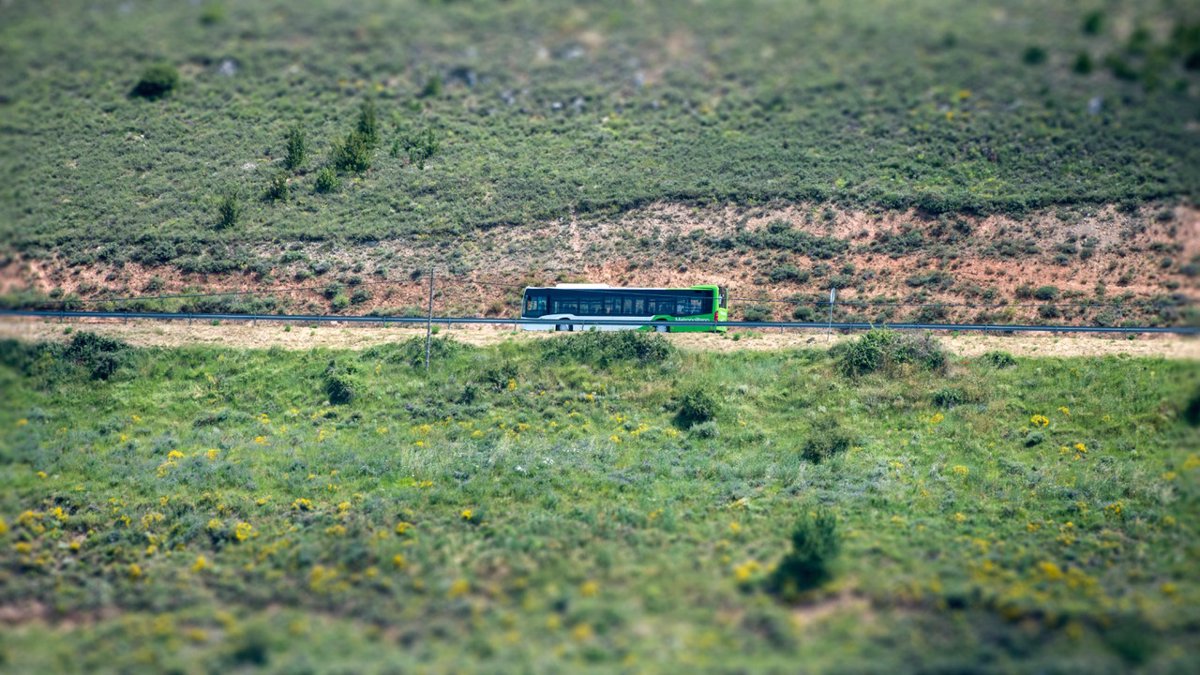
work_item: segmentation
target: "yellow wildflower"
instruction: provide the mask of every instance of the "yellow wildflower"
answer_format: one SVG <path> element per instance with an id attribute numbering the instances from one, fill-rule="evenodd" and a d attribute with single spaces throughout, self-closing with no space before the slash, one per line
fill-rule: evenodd
<path id="1" fill-rule="evenodd" d="M 310 511 L 313 507 L 311 500 L 304 498 L 299 498 L 293 501 L 292 508 L 293 510 L 302 511 Z"/>
<path id="2" fill-rule="evenodd" d="M 1161 584 L 1160 590 L 1164 595 L 1173 596 L 1177 594 L 1178 590 L 1177 586 L 1174 583 L 1168 582 Z"/>
<path id="3" fill-rule="evenodd" d="M 1075 450 L 1080 453 L 1086 453 L 1087 451 L 1086 445 L 1081 442 L 1074 445 Z"/>
<path id="4" fill-rule="evenodd" d="M 967 518 L 964 514 L 960 512 L 956 512 L 954 515 L 954 519 L 956 523 L 961 523 L 966 522 Z"/>
<path id="5" fill-rule="evenodd" d="M 48 474 L 44 471 L 38 471 L 36 475 L 40 478 L 45 480 L 48 476 Z"/>
<path id="6" fill-rule="evenodd" d="M 234 535 L 237 541 L 244 541 L 249 538 L 253 530 L 253 526 L 247 522 L 239 521 L 235 527 Z"/>
<path id="7" fill-rule="evenodd" d="M 956 475 L 966 477 L 969 473 L 969 468 L 963 465 L 956 465 L 952 467 L 952 472 Z"/>
<path id="8" fill-rule="evenodd" d="M 406 566 L 406 562 L 405 557 L 401 554 L 397 554 L 393 556 L 392 563 L 397 568 L 403 568 Z"/>
<path id="9" fill-rule="evenodd" d="M 208 449 L 206 452 L 207 459 L 211 461 L 215 461 L 219 455 L 219 450 L 214 448 L 215 449 Z"/>
<path id="10" fill-rule="evenodd" d="M 1050 422 L 1048 418 L 1040 414 L 1036 414 L 1030 417 L 1030 423 L 1035 426 L 1046 427 Z"/>
<path id="11" fill-rule="evenodd" d="M 346 513 L 351 508 L 351 504 L 347 501 L 342 501 L 337 506 L 339 513 Z"/>
<path id="12" fill-rule="evenodd" d="M 939 411 L 932 416 L 929 421 L 931 425 L 935 425 L 939 424 L 944 421 L 945 417 L 943 413 Z"/>
<path id="13" fill-rule="evenodd" d="M 572 637 L 577 641 L 581 642 L 590 640 L 593 637 L 594 633 L 589 624 L 581 623 L 572 630 Z"/>
<path id="14" fill-rule="evenodd" d="M 9 530 L 9 528 L 6 522 L 3 517 L 0 517 L 0 536 L 7 534 Z"/>
<path id="15" fill-rule="evenodd" d="M 460 597 L 468 593 L 470 589 L 469 582 L 461 578 L 454 581 L 451 585 L 448 591 L 448 597 L 453 598 Z"/>
<path id="16" fill-rule="evenodd" d="M 474 515 L 472 509 L 463 509 L 460 514 L 460 517 L 464 520 L 468 521 L 472 520 Z"/>
<path id="17" fill-rule="evenodd" d="M 205 556 L 203 555 L 198 555 L 192 567 L 192 571 L 198 573 L 203 571 L 208 568 L 209 564 Z"/>
<path id="18" fill-rule="evenodd" d="M 16 425 L 17 427 L 21 427 L 25 426 L 29 423 L 28 419 L 24 418 L 22 418 L 17 420 Z"/>
<path id="19" fill-rule="evenodd" d="M 1066 406 L 1062 406 L 1058 408 L 1059 412 L 1066 416 L 1070 416 L 1070 411 L 1068 407 Z"/>
<path id="20" fill-rule="evenodd" d="M 413 526 L 410 522 L 400 521 L 395 527 L 395 533 L 402 536 L 407 534 L 408 532 Z"/>
<path id="21" fill-rule="evenodd" d="M 753 576 L 760 571 L 761 567 L 759 563 L 755 560 L 751 560 L 734 567 L 734 575 L 736 580 L 740 583 L 746 582 Z"/>
<path id="22" fill-rule="evenodd" d="M 338 524 L 326 528 L 325 532 L 333 536 L 343 536 L 347 531 L 344 525 Z"/>
<path id="23" fill-rule="evenodd" d="M 1046 578 L 1050 580 L 1059 580 L 1064 577 L 1064 573 L 1058 565 L 1052 562 L 1044 561 L 1039 564 L 1039 569 Z"/>
<path id="24" fill-rule="evenodd" d="M 211 531 L 220 530 L 223 526 L 223 522 L 219 519 L 213 518 L 208 521 L 207 525 L 207 529 Z"/>
<path id="25" fill-rule="evenodd" d="M 181 459 L 185 457 L 185 454 L 178 450 L 171 450 L 167 456 L 169 460 Z"/>
<path id="26" fill-rule="evenodd" d="M 267 445 L 267 440 L 265 436 L 259 435 L 254 438 L 254 443 L 260 445 Z"/>
<path id="27" fill-rule="evenodd" d="M 127 569 L 127 573 L 130 579 L 136 580 L 142 577 L 143 573 L 141 567 L 135 563 L 131 563 Z"/>
<path id="28" fill-rule="evenodd" d="M 599 587 L 597 583 L 589 580 L 583 583 L 580 587 L 580 594 L 584 597 L 588 598 L 595 597 L 599 591 Z"/>

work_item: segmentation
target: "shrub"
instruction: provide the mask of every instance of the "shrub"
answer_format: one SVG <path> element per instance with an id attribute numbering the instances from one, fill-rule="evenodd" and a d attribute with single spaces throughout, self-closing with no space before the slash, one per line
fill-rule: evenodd
<path id="1" fill-rule="evenodd" d="M 764 322 L 773 320 L 773 313 L 770 307 L 763 305 L 752 305 L 747 307 L 743 311 L 743 320 L 750 322 Z"/>
<path id="2" fill-rule="evenodd" d="M 769 278 L 772 282 L 777 283 L 785 281 L 794 281 L 800 283 L 806 282 L 809 278 L 809 272 L 801 270 L 792 264 L 785 264 L 776 267 L 769 272 Z"/>
<path id="3" fill-rule="evenodd" d="M 84 368 L 93 380 L 107 380 L 116 372 L 125 361 L 129 347 L 122 341 L 85 331 L 75 333 L 63 353 L 64 359 Z"/>
<path id="4" fill-rule="evenodd" d="M 1046 50 L 1038 46 L 1030 46 L 1023 52 L 1022 59 L 1025 64 L 1030 65 L 1038 65 L 1044 63 L 1047 58 Z"/>
<path id="5" fill-rule="evenodd" d="M 314 190 L 319 193 L 328 193 L 336 191 L 340 186 L 340 180 L 333 168 L 328 166 L 322 168 L 317 174 L 314 187 Z"/>
<path id="6" fill-rule="evenodd" d="M 351 293 L 349 300 L 351 304 L 361 304 L 369 300 L 371 297 L 370 293 L 364 288 L 357 288 Z"/>
<path id="7" fill-rule="evenodd" d="M 286 152 L 284 160 L 285 167 L 290 170 L 295 170 L 303 165 L 307 151 L 305 134 L 301 128 L 297 127 L 293 127 L 288 131 L 286 139 Z"/>
<path id="8" fill-rule="evenodd" d="M 855 443 L 855 438 L 843 427 L 834 420 L 827 418 L 822 418 L 813 428 L 811 434 L 805 440 L 801 450 L 801 455 L 804 460 L 814 463 L 820 463 L 847 451 Z"/>
<path id="9" fill-rule="evenodd" d="M 984 354 L 981 358 L 982 361 L 996 368 L 1000 369 L 1017 366 L 1016 359 L 1009 353 L 1001 351 L 991 351 Z"/>
<path id="10" fill-rule="evenodd" d="M 434 156 L 440 148 L 440 142 L 433 129 L 426 129 L 421 132 L 405 132 L 393 142 L 392 151 L 393 156 L 399 156 L 402 152 L 407 154 L 409 162 L 423 169 L 426 161 Z"/>
<path id="11" fill-rule="evenodd" d="M 854 377 L 878 371 L 892 373 L 902 366 L 911 364 L 926 370 L 939 372 L 945 369 L 947 359 L 944 351 L 938 341 L 927 333 L 919 336 L 904 334 L 884 329 L 874 329 L 856 340 L 839 344 L 829 351 L 835 360 L 838 368 L 844 375 Z"/>
<path id="12" fill-rule="evenodd" d="M 485 368 L 481 374 L 481 382 L 494 391 L 501 391 L 505 389 L 510 381 L 516 380 L 518 373 L 518 369 L 516 365 L 510 362 L 506 362 L 501 364 Z"/>
<path id="13" fill-rule="evenodd" d="M 1058 287 L 1050 285 L 1039 287 L 1033 291 L 1032 295 L 1035 299 L 1043 301 L 1050 301 L 1058 298 L 1060 293 Z"/>
<path id="14" fill-rule="evenodd" d="M 703 387 L 697 385 L 686 389 L 680 398 L 677 419 L 681 426 L 688 427 L 711 421 L 715 418 L 719 410 L 720 404 L 716 396 Z"/>
<path id="15" fill-rule="evenodd" d="M 150 66 L 143 71 L 141 77 L 130 92 L 130 97 L 139 97 L 151 100 L 156 100 L 167 96 L 179 85 L 179 72 L 172 66 L 168 64 L 156 64 Z"/>
<path id="16" fill-rule="evenodd" d="M 1090 56 L 1087 52 L 1080 52 L 1077 56 L 1073 65 L 1074 72 L 1081 75 L 1087 75 L 1091 73 L 1094 68 L 1092 60 Z"/>
<path id="17" fill-rule="evenodd" d="M 290 192 L 287 174 L 280 172 L 273 176 L 270 180 L 264 192 L 264 199 L 268 201 L 283 201 L 287 199 Z"/>
<path id="18" fill-rule="evenodd" d="M 325 371 L 324 391 L 332 405 L 344 405 L 350 403 L 354 398 L 356 393 L 351 371 L 341 367 L 334 361 L 330 361 Z"/>
<path id="19" fill-rule="evenodd" d="M 359 173 L 364 172 L 370 168 L 371 162 L 371 145 L 367 138 L 357 129 L 348 134 L 344 141 L 335 148 L 333 159 L 333 165 L 339 170 L 344 172 Z"/>
<path id="20" fill-rule="evenodd" d="M 382 360 L 392 363 L 402 363 L 415 368 L 424 367 L 426 351 L 426 339 L 422 336 L 414 336 L 398 344 L 381 345 L 367 349 L 362 353 L 362 358 L 369 361 Z M 470 350 L 469 346 L 446 337 L 433 337 L 430 341 L 429 349 L 431 361 L 440 360 L 448 360 L 465 351 Z"/>
<path id="21" fill-rule="evenodd" d="M 1184 418 L 1187 423 L 1194 427 L 1200 426 L 1200 387 L 1193 394 L 1184 410 Z"/>
<path id="22" fill-rule="evenodd" d="M 766 587 L 768 591 L 786 600 L 793 600 L 803 592 L 817 587 L 832 578 L 831 566 L 840 548 L 836 518 L 825 510 L 818 510 L 815 515 L 806 514 L 802 517 L 792 535 L 792 548 L 766 580 Z"/>
<path id="23" fill-rule="evenodd" d="M 689 434 L 698 438 L 709 439 L 719 437 L 719 429 L 716 420 L 709 420 L 709 421 L 692 425 L 689 429 Z"/>
<path id="24" fill-rule="evenodd" d="M 931 397 L 932 403 L 935 407 L 949 409 L 972 401 L 974 397 L 962 388 L 952 387 L 947 387 L 934 392 Z"/>
<path id="25" fill-rule="evenodd" d="M 339 293 L 332 298 L 330 302 L 330 307 L 332 311 L 339 312 L 345 310 L 350 306 L 350 298 L 343 293 Z"/>
<path id="26" fill-rule="evenodd" d="M 225 194 L 221 199 L 218 205 L 218 216 L 217 225 L 218 229 L 226 229 L 234 227 L 236 225 L 241 213 L 241 207 L 238 198 L 234 193 L 230 192 Z"/>
<path id="27" fill-rule="evenodd" d="M 618 362 L 630 361 L 643 365 L 666 362 L 676 351 L 666 339 L 656 335 L 633 331 L 617 331 L 613 332 L 589 331 L 540 342 L 544 357 L 548 360 L 563 360 L 590 363 L 603 368 Z"/>
<path id="28" fill-rule="evenodd" d="M 1102 28 L 1104 20 L 1104 15 L 1102 11 L 1097 10 L 1088 13 L 1084 18 L 1082 25 L 1083 33 L 1087 35 L 1095 35 L 1099 34 Z"/>
<path id="29" fill-rule="evenodd" d="M 440 75 L 435 74 L 427 80 L 419 96 L 422 98 L 430 98 L 440 96 L 443 88 L 443 84 Z"/>
<path id="30" fill-rule="evenodd" d="M 814 322 L 817 318 L 817 312 L 814 307 L 806 305 L 798 305 L 792 314 L 792 318 L 797 321 L 802 322 Z"/>

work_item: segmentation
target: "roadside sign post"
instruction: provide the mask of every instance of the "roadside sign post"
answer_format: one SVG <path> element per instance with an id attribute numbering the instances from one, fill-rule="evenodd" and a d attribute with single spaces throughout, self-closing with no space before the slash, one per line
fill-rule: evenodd
<path id="1" fill-rule="evenodd" d="M 836 301 L 836 288 L 830 288 L 829 305 L 829 315 L 827 335 L 828 339 L 831 340 L 832 334 L 832 324 L 834 304 Z"/>
<path id="2" fill-rule="evenodd" d="M 431 267 L 429 273 L 428 313 L 427 322 L 426 351 L 425 349 L 425 367 L 427 376 L 430 368 L 431 344 L 431 333 L 433 309 L 434 289 L 434 278 L 435 268 Z"/>

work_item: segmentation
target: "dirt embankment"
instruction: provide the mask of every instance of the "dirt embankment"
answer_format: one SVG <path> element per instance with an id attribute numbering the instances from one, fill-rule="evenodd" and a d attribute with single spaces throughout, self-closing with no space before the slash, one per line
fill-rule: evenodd
<path id="1" fill-rule="evenodd" d="M 67 322 L 0 318 L 0 337 L 36 341 L 66 341 L 74 330 L 86 330 L 122 339 L 136 346 L 159 347 L 202 345 L 255 349 L 277 348 L 300 350 L 320 348 L 339 349 L 360 349 L 426 335 L 423 328 L 359 324 L 309 326 L 274 322 L 207 324 L 202 323 L 110 320 Z M 1027 357 L 1054 357 L 1119 355 L 1200 360 L 1200 339 L 1169 336 L 1105 337 L 1083 334 L 1054 335 L 1033 334 L 1011 335 L 939 335 L 939 339 L 955 354 L 970 357 L 996 350 Z M 756 350 L 762 351 L 807 348 L 823 349 L 855 336 L 817 331 L 746 331 L 727 334 L 672 334 L 665 336 L 682 349 L 723 351 Z M 439 334 L 479 347 L 507 342 L 552 339 L 555 333 L 512 330 L 490 326 L 466 326 L 440 329 Z"/>
<path id="2" fill-rule="evenodd" d="M 730 288 L 735 318 L 752 308 L 777 319 L 806 318 L 805 312 L 825 314 L 815 303 L 837 285 L 841 303 L 834 316 L 838 320 L 1027 322 L 1171 324 L 1185 321 L 1200 297 L 1200 209 L 1190 206 L 1146 208 L 1133 214 L 1110 207 L 1059 209 L 1022 217 L 923 216 L 913 212 L 840 211 L 819 204 L 704 208 L 658 203 L 608 220 L 567 219 L 477 232 L 452 242 L 385 241 L 371 246 L 324 242 L 282 249 L 264 246 L 256 248 L 257 272 L 188 273 L 175 266 L 132 263 L 73 265 L 66 260 L 13 258 L 0 267 L 0 294 L 27 291 L 52 297 L 77 296 L 93 304 L 110 298 L 155 297 L 140 304 L 147 309 L 423 314 L 428 290 L 422 270 L 436 264 L 436 313 L 443 315 L 515 316 L 522 287 L 568 280 L 632 286 L 678 286 L 716 282 Z M 160 297 L 197 293 L 241 293 L 214 297 Z M 780 223 L 786 224 L 782 236 L 763 236 Z"/>

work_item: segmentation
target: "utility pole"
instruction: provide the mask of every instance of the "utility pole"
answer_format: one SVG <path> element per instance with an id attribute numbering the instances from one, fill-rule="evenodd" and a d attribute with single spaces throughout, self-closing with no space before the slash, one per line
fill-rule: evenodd
<path id="1" fill-rule="evenodd" d="M 425 358 L 425 369 L 428 376 L 430 367 L 431 345 L 431 334 L 433 310 L 434 288 L 434 274 L 435 268 L 431 266 L 429 273 L 428 313 Z"/>

